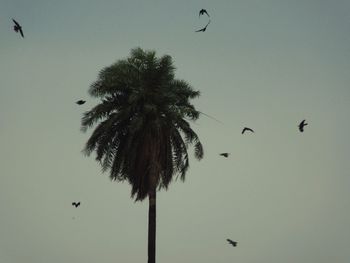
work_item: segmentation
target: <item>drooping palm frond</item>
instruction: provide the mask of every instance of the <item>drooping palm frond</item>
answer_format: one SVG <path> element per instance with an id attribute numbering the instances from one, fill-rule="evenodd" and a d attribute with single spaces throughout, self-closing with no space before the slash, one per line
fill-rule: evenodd
<path id="1" fill-rule="evenodd" d="M 91 127 L 96 123 L 108 117 L 111 113 L 116 112 L 118 108 L 115 106 L 120 105 L 122 105 L 122 102 L 117 97 L 113 98 L 112 97 L 108 97 L 105 99 L 99 104 L 89 111 L 85 112 L 81 122 L 82 126 L 81 130 L 85 132 L 87 129 Z"/>
<path id="2" fill-rule="evenodd" d="M 178 129 L 183 133 L 187 144 L 193 144 L 194 142 L 194 152 L 195 156 L 198 160 L 202 159 L 204 154 L 203 147 L 199 139 L 197 134 L 192 130 L 189 124 L 186 120 L 182 119 L 180 119 L 178 123 Z"/>

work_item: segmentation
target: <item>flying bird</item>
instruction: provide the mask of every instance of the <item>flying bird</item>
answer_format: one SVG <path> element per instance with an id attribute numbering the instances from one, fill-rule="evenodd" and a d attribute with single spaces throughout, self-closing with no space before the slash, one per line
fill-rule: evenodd
<path id="1" fill-rule="evenodd" d="M 24 39 L 24 36 L 23 31 L 21 26 L 16 20 L 12 19 L 12 21 L 13 21 L 15 25 L 14 24 L 13 28 L 15 32 L 20 32 L 21 35 Z"/>
<path id="2" fill-rule="evenodd" d="M 227 158 L 230 154 L 231 153 L 221 153 L 218 155 L 223 156 Z"/>
<path id="3" fill-rule="evenodd" d="M 205 32 L 207 28 L 208 24 L 209 25 L 211 21 L 210 19 L 209 21 L 205 27 L 194 32 Z"/>
<path id="4" fill-rule="evenodd" d="M 209 18 L 210 17 L 208 13 L 205 9 L 201 9 L 199 12 L 199 17 L 202 15 L 206 14 Z"/>
<path id="5" fill-rule="evenodd" d="M 254 133 L 254 130 L 250 129 L 252 128 L 244 127 L 243 131 L 242 129 L 242 134 L 243 134 L 247 131 L 249 131 Z"/>
<path id="6" fill-rule="evenodd" d="M 77 208 L 79 205 L 80 207 L 80 202 L 74 202 L 71 204 Z"/>
<path id="7" fill-rule="evenodd" d="M 87 101 L 82 100 L 78 100 L 77 102 L 76 100 L 76 104 L 81 105 L 82 105 Z"/>
<path id="8" fill-rule="evenodd" d="M 226 239 L 230 245 L 231 244 L 234 248 L 235 247 L 237 246 L 237 242 L 235 241 L 230 240 L 232 239 Z"/>
<path id="9" fill-rule="evenodd" d="M 304 131 L 304 126 L 308 125 L 309 124 L 305 122 L 306 120 L 305 119 L 299 124 L 298 128 L 299 126 L 299 131 L 302 132 Z"/>

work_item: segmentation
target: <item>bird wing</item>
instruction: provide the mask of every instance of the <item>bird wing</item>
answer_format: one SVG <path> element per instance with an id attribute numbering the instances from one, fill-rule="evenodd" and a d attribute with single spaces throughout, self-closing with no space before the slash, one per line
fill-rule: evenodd
<path id="1" fill-rule="evenodd" d="M 305 122 L 307 121 L 306 120 L 303 120 L 303 126 L 305 126 L 309 124 Z"/>
<path id="2" fill-rule="evenodd" d="M 196 32 L 200 32 L 204 31 L 204 28 L 200 29 L 195 31 Z"/>
<path id="3" fill-rule="evenodd" d="M 12 19 L 13 22 L 19 27 L 21 27 L 19 24 L 16 20 Z"/>
<path id="4" fill-rule="evenodd" d="M 303 131 L 303 127 L 307 124 L 305 124 L 305 120 L 304 120 L 298 125 L 300 126 L 298 126 L 300 131 Z"/>
<path id="5" fill-rule="evenodd" d="M 202 12 L 205 13 L 209 16 L 207 17 L 210 17 L 207 11 L 205 10 Z"/>
<path id="6" fill-rule="evenodd" d="M 19 30 L 22 37 L 24 38 L 24 35 L 21 27 L 19 27 Z"/>
<path id="7" fill-rule="evenodd" d="M 248 131 L 255 132 L 250 128 L 245 127 L 242 132 L 242 134 L 246 131 Z"/>
<path id="8" fill-rule="evenodd" d="M 211 21 L 210 19 L 205 27 L 206 28 L 211 22 Z"/>

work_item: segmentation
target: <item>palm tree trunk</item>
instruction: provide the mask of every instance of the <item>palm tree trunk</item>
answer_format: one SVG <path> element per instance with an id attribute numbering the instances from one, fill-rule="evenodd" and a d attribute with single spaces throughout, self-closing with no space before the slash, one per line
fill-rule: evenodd
<path id="1" fill-rule="evenodd" d="M 148 263 L 156 263 L 156 193 L 159 174 L 160 171 L 159 166 L 160 143 L 159 140 L 149 140 L 149 142 L 152 142 L 150 146 L 150 152 L 152 156 L 151 158 L 150 171 L 148 179 L 149 181 L 149 190 L 148 195 L 149 199 L 148 232 Z M 150 134 L 152 137 L 159 138 L 159 132 L 160 131 L 156 130 L 155 134 Z"/>
<path id="2" fill-rule="evenodd" d="M 151 191 L 150 189 L 149 196 L 149 204 L 148 225 L 148 263 L 154 263 L 157 261 L 155 260 L 156 254 L 156 190 L 153 186 Z"/>

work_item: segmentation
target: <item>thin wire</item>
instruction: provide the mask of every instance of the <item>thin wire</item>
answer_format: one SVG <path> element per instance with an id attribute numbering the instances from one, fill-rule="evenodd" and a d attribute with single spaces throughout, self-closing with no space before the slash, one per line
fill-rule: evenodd
<path id="1" fill-rule="evenodd" d="M 217 119 L 211 116 L 200 111 L 197 111 L 200 113 L 218 122 L 222 124 L 224 124 L 224 123 Z"/>

